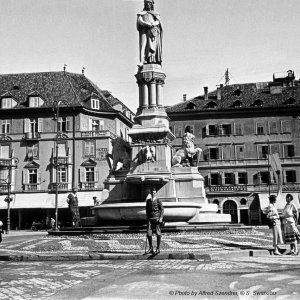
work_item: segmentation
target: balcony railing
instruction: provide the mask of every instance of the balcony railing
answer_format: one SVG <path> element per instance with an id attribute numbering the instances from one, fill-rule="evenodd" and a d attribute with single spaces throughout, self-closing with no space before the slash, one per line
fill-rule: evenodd
<path id="1" fill-rule="evenodd" d="M 52 160 L 52 164 L 57 165 L 55 164 L 61 165 L 72 164 L 72 160 L 70 156 L 65 156 L 67 157 L 57 157 L 59 158 L 53 157 Z"/>
<path id="2" fill-rule="evenodd" d="M 0 192 L 8 192 L 8 184 L 4 183 L 6 184 L 0 183 Z"/>
<path id="3" fill-rule="evenodd" d="M 12 165 L 12 159 L 8 158 L 0 158 L 0 167 L 8 167 Z"/>
<path id="4" fill-rule="evenodd" d="M 40 186 L 40 184 L 36 183 L 32 184 L 24 184 L 24 190 L 27 191 L 38 191 Z"/>
<path id="5" fill-rule="evenodd" d="M 96 182 L 81 182 L 81 189 L 84 190 L 92 190 L 96 188 Z"/>
<path id="6" fill-rule="evenodd" d="M 25 139 L 28 140 L 36 140 L 40 139 L 40 133 L 38 132 L 29 132 L 25 133 Z"/>
<path id="7" fill-rule="evenodd" d="M 108 130 L 100 130 L 98 131 L 87 131 L 81 132 L 81 136 L 84 137 L 109 137 L 111 136 L 111 132 Z"/>
<path id="8" fill-rule="evenodd" d="M 263 158 L 257 159 L 259 158 L 254 158 L 252 159 L 228 160 L 223 160 L 219 159 L 213 160 L 200 160 L 199 163 L 199 169 L 203 168 L 207 169 L 208 167 L 211 168 L 222 166 L 224 167 L 229 166 L 227 167 L 236 166 L 241 166 L 248 167 L 255 166 L 259 165 L 264 167 L 268 166 L 268 160 Z M 283 164 L 281 165 L 294 163 L 295 164 L 300 164 L 300 157 L 287 157 L 283 158 L 280 158 L 281 164 Z"/>
<path id="9" fill-rule="evenodd" d="M 278 187 L 277 183 L 273 183 L 269 185 L 267 184 L 253 185 L 255 184 L 239 185 L 213 185 L 205 186 L 206 190 L 209 192 L 235 192 L 244 191 L 260 193 L 261 192 L 268 192 L 277 193 L 278 189 Z M 287 183 L 282 186 L 283 191 L 299 191 L 300 187 L 300 183 Z"/>
<path id="10" fill-rule="evenodd" d="M 62 182 L 58 183 L 58 190 L 68 190 L 68 183 L 65 183 Z M 51 183 L 51 190 L 56 190 L 56 183 Z"/>

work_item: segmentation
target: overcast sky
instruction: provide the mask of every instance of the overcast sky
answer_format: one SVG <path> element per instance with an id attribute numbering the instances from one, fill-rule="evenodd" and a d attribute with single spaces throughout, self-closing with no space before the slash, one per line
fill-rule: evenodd
<path id="1" fill-rule="evenodd" d="M 160 12 L 164 31 L 163 47 L 163 69 L 167 76 L 164 88 L 164 105 L 172 105 L 182 101 L 182 95 L 186 93 L 188 99 L 203 94 L 203 86 L 208 86 L 210 90 L 215 89 L 217 84 L 224 83 L 224 72 L 228 67 L 231 78 L 230 83 L 240 83 L 272 80 L 272 73 L 293 69 L 298 80 L 300 75 L 300 40 L 299 36 L 300 24 L 300 0 L 155 0 L 155 11 Z M 98 84 L 100 88 L 109 90 L 135 112 L 138 105 L 138 90 L 134 76 L 137 72 L 138 54 L 138 33 L 136 29 L 136 14 L 143 9 L 143 0 L 0 0 L 0 74 L 31 72 L 62 71 L 65 63 L 69 72 L 80 73 L 84 65 L 86 77 Z"/>

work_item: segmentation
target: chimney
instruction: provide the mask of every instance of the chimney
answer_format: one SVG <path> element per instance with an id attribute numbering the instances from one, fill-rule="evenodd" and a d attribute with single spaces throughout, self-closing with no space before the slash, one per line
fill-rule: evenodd
<path id="1" fill-rule="evenodd" d="M 208 100 L 208 87 L 204 87 L 204 100 Z"/>
<path id="2" fill-rule="evenodd" d="M 221 100 L 222 96 L 221 89 L 223 88 L 223 84 L 220 84 L 217 88 L 217 100 Z"/>
<path id="3" fill-rule="evenodd" d="M 183 94 L 183 101 L 185 102 L 187 99 L 187 94 Z"/>

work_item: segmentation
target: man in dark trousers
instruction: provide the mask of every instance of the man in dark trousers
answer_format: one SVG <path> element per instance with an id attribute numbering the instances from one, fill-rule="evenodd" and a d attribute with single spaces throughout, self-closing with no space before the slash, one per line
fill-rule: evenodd
<path id="1" fill-rule="evenodd" d="M 161 233 L 161 228 L 160 228 L 163 220 L 164 210 L 162 202 L 156 196 L 156 190 L 155 188 L 151 188 L 151 194 L 148 195 L 146 199 L 146 204 L 147 226 L 147 237 L 149 244 L 149 248 L 146 252 L 147 254 L 152 253 L 152 254 L 156 254 L 160 253 Z M 153 249 L 152 239 L 152 235 L 153 231 L 155 231 L 157 238 L 157 247 L 155 253 Z"/>

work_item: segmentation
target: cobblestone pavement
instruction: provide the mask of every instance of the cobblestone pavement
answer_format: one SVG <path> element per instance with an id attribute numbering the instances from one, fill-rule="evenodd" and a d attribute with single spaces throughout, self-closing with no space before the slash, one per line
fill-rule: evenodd
<path id="1" fill-rule="evenodd" d="M 129 234 L 107 235 L 103 234 L 99 235 L 78 237 L 42 237 L 38 239 L 31 239 L 30 236 L 25 240 L 16 242 L 8 239 L 4 239 L 1 245 L 0 252 L 7 251 L 11 254 L 18 253 L 76 253 L 86 253 L 91 251 L 102 252 L 139 253 L 143 252 L 145 248 L 145 234 Z M 192 251 L 200 253 L 204 253 L 208 251 L 212 253 L 223 251 L 232 251 L 240 249 L 268 249 L 272 248 L 272 238 L 270 232 L 266 233 L 253 230 L 249 232 L 235 232 L 205 233 L 189 233 L 163 234 L 161 248 L 162 252 L 166 251 L 171 252 L 179 252 Z M 154 237 L 154 246 L 156 242 Z"/>
<path id="2" fill-rule="evenodd" d="M 41 299 L 124 299 L 150 299 L 154 297 L 161 299 L 169 298 L 176 299 L 187 299 L 195 292 L 202 299 L 207 299 L 211 296 L 216 296 L 217 291 L 225 291 L 242 299 L 247 299 L 251 296 L 266 292 L 269 294 L 254 299 L 276 299 L 271 296 L 275 295 L 277 299 L 295 299 L 299 297 L 300 282 L 298 275 L 300 264 L 300 257 L 281 256 L 283 257 L 269 256 L 271 257 L 243 258 L 233 258 L 229 260 L 210 261 L 180 260 L 154 261 L 104 261 L 72 262 L 0 262 L 0 300 Z M 187 293 L 184 298 L 180 293 Z M 228 299 L 225 296 L 218 299 Z M 221 280 L 221 275 L 226 277 Z M 204 294 L 212 292 L 216 294 Z"/>

